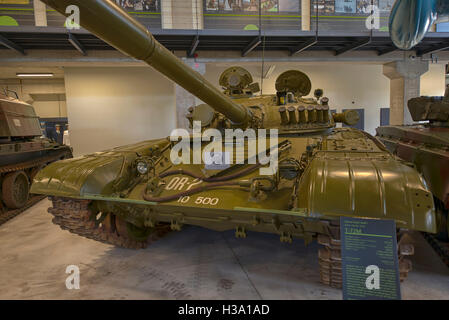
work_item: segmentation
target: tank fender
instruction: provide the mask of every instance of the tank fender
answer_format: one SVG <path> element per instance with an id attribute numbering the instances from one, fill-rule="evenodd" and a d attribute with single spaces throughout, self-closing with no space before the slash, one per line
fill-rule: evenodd
<path id="1" fill-rule="evenodd" d="M 56 162 L 46 167 L 37 174 L 33 181 L 31 192 L 35 194 L 41 194 L 65 197 L 81 197 L 84 195 L 110 195 L 122 187 L 127 185 L 127 181 L 135 177 L 132 165 L 139 155 L 149 155 L 155 149 L 161 149 L 169 143 L 166 139 L 148 141 L 79 157 Z"/>
<path id="2" fill-rule="evenodd" d="M 306 169 L 300 181 L 298 189 L 298 206 L 307 210 L 309 216 L 322 218 L 324 216 L 332 218 L 343 216 L 380 219 L 390 219 L 395 220 L 398 227 L 434 233 L 436 232 L 436 223 L 435 210 L 432 195 L 424 181 L 415 169 L 397 161 L 391 155 L 379 154 L 358 154 L 323 151 L 318 153 Z"/>
<path id="3" fill-rule="evenodd" d="M 68 160 L 59 161 L 48 166 L 39 172 L 34 179 L 32 186 L 31 192 L 37 194 L 45 194 L 54 196 L 73 197 L 78 197 L 84 194 L 102 194 L 112 192 L 112 185 L 119 175 L 125 160 L 123 156 L 108 157 L 84 156 Z"/>

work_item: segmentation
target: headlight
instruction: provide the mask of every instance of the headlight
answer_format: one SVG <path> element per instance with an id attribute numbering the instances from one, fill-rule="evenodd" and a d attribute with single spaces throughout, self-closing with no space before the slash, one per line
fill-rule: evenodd
<path id="1" fill-rule="evenodd" d="M 137 170 L 139 174 L 143 175 L 147 173 L 148 171 L 148 165 L 147 163 L 143 161 L 139 161 L 137 164 Z"/>

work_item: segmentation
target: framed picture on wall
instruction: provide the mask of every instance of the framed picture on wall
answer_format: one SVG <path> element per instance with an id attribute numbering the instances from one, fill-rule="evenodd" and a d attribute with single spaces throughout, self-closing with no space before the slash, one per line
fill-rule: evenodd
<path id="1" fill-rule="evenodd" d="M 393 6 L 395 2 L 395 0 L 379 0 L 379 10 L 382 12 L 391 12 Z"/>
<path id="2" fill-rule="evenodd" d="M 335 12 L 335 0 L 318 0 L 314 3 L 313 8 L 314 12 L 318 9 L 318 14 L 334 14 Z"/>
<path id="3" fill-rule="evenodd" d="M 335 0 L 335 12 L 338 13 L 356 13 L 356 11 L 357 5 L 356 0 Z"/>
<path id="4" fill-rule="evenodd" d="M 217 11 L 218 9 L 218 0 L 206 0 L 206 10 L 211 11 Z"/>
<path id="5" fill-rule="evenodd" d="M 232 11 L 237 7 L 233 5 L 235 0 L 218 0 L 218 7 L 220 11 Z"/>
<path id="6" fill-rule="evenodd" d="M 262 12 L 278 12 L 279 4 L 278 5 L 278 0 L 261 0 L 261 4 Z"/>
<path id="7" fill-rule="evenodd" d="M 259 10 L 259 0 L 243 0 L 243 10 L 247 12 L 258 12 Z"/>
<path id="8" fill-rule="evenodd" d="M 300 11 L 300 1 L 296 0 L 279 0 L 279 12 L 288 12 L 299 13 Z"/>
<path id="9" fill-rule="evenodd" d="M 357 0 L 357 9 L 356 13 L 366 15 L 364 14 L 369 14 L 371 13 L 370 6 L 373 5 L 378 6 L 378 0 Z"/>
<path id="10" fill-rule="evenodd" d="M 159 12 L 160 10 L 160 0 L 115 0 L 116 4 L 128 11 L 133 11 L 154 12 Z"/>

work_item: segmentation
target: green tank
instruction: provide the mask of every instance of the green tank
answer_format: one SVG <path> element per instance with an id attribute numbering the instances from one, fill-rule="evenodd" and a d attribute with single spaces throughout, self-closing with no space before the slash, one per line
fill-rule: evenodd
<path id="1" fill-rule="evenodd" d="M 183 139 L 176 137 L 146 141 L 55 163 L 47 167 L 35 177 L 31 192 L 50 196 L 54 206 L 48 210 L 54 215 L 53 222 L 76 234 L 96 240 L 131 248 L 144 247 L 169 229 L 179 231 L 186 225 L 194 225 L 219 231 L 234 230 L 236 237 L 245 238 L 249 232 L 263 232 L 277 234 L 283 243 L 303 238 L 305 245 L 316 239 L 323 247 L 319 252 L 321 282 L 340 288 L 342 282 L 339 225 L 341 216 L 395 220 L 398 228 L 436 233 L 435 209 L 431 193 L 416 170 L 393 155 L 375 138 L 364 132 L 350 128 L 336 128 L 337 121 L 351 125 L 359 120 L 355 111 L 331 115 L 328 98 L 323 97 L 323 90 L 317 89 L 313 98 L 305 98 L 311 91 L 311 82 L 303 72 L 292 70 L 281 74 L 276 81 L 276 95 L 255 95 L 260 89 L 244 68 L 233 67 L 225 71 L 220 79 L 221 91 L 159 44 L 148 31 L 111 1 L 91 0 L 44 0 L 48 5 L 64 15 L 68 5 L 77 5 L 80 9 L 81 25 L 125 54 L 145 62 L 204 102 L 190 108 L 187 115 L 194 132 L 181 131 Z M 402 255 L 412 254 L 413 249 L 401 241 L 399 246 L 401 278 L 405 278 L 411 264 Z M 220 140 L 222 132 L 226 137 Z"/>
<path id="2" fill-rule="evenodd" d="M 408 101 L 408 107 L 413 120 L 418 123 L 411 125 L 384 126 L 377 128 L 377 135 L 380 139 L 392 153 L 405 160 L 415 165 L 419 172 L 421 172 L 434 196 L 437 213 L 437 218 L 438 238 L 442 240 L 448 241 L 449 227 L 448 213 L 449 205 L 449 86 L 448 86 L 444 97 L 420 97 L 412 99 Z"/>

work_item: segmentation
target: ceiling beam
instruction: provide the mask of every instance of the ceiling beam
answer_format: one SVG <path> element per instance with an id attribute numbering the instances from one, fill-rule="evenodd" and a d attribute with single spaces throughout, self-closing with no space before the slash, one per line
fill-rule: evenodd
<path id="1" fill-rule="evenodd" d="M 193 57 L 198 46 L 200 42 L 198 33 L 194 38 L 192 42 L 191 46 L 187 54 L 189 58 L 190 57 Z"/>
<path id="2" fill-rule="evenodd" d="M 242 57 L 244 57 L 246 56 L 257 47 L 257 46 L 261 44 L 262 40 L 261 41 L 261 36 L 258 36 L 252 40 L 242 51 Z"/>
<path id="3" fill-rule="evenodd" d="M 0 44 L 10 49 L 20 53 L 23 55 L 26 55 L 25 51 L 22 47 L 18 45 L 1 35 L 0 36 Z"/>
<path id="4" fill-rule="evenodd" d="M 395 51 L 398 50 L 394 45 L 392 46 L 391 46 L 387 48 L 380 50 L 376 51 L 378 52 L 378 56 L 381 56 Z"/>
<path id="5" fill-rule="evenodd" d="M 295 47 L 290 49 L 290 56 L 300 53 L 304 51 L 318 43 L 318 38 L 312 38 L 310 39 L 305 41 L 301 44 Z"/>
<path id="6" fill-rule="evenodd" d="M 449 42 L 445 42 L 435 46 L 433 46 L 426 49 L 421 49 L 417 50 L 417 56 L 421 57 L 422 56 L 426 54 L 430 54 L 449 49 Z"/>
<path id="7" fill-rule="evenodd" d="M 367 38 L 369 39 L 365 39 L 358 41 L 357 41 L 343 48 L 335 50 L 335 55 L 337 56 L 347 52 L 353 51 L 361 48 L 371 43 L 371 38 Z"/>
<path id="8" fill-rule="evenodd" d="M 87 52 L 84 47 L 78 40 L 74 34 L 70 33 L 68 35 L 68 40 L 76 50 L 78 50 L 82 55 L 87 56 Z"/>

